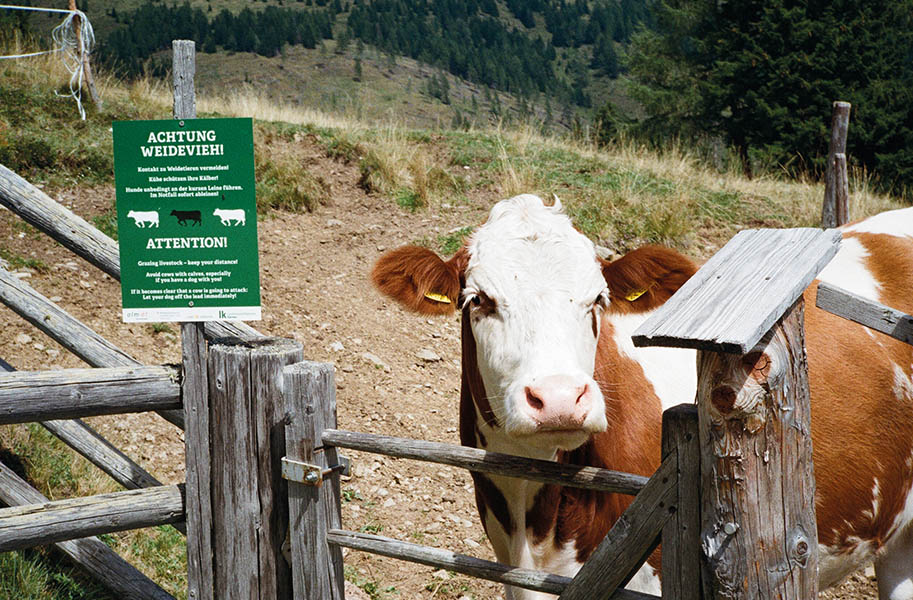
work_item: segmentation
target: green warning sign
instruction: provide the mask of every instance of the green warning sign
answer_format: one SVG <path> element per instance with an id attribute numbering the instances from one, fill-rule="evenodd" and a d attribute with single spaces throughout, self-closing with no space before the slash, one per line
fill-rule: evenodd
<path id="1" fill-rule="evenodd" d="M 252 119 L 237 118 L 114 122 L 113 127 L 115 178 L 124 322 L 142 322 L 229 320 L 256 320 L 261 318 L 252 124 Z"/>

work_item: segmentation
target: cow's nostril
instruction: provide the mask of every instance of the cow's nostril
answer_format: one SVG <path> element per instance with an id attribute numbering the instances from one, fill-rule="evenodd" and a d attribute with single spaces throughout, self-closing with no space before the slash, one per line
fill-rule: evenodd
<path id="1" fill-rule="evenodd" d="M 579 392 L 576 399 L 575 404 L 579 404 L 588 391 L 588 384 L 584 384 L 581 388 L 578 388 Z"/>
<path id="2" fill-rule="evenodd" d="M 526 387 L 526 399 L 528 404 L 534 409 L 538 411 L 542 410 L 544 406 L 544 402 L 536 394 L 530 387 Z"/>

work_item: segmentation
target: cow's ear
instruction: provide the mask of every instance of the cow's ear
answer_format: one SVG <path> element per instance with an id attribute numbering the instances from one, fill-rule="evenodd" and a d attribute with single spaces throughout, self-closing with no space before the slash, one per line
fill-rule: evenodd
<path id="1" fill-rule="evenodd" d="M 467 255 L 465 249 L 460 250 L 450 261 L 445 261 L 429 249 L 415 246 L 406 246 L 388 252 L 381 256 L 372 270 L 372 281 L 379 291 L 398 302 L 406 308 L 421 314 L 448 314 L 457 309 L 461 287 L 461 276 L 465 267 Z"/>
<path id="2" fill-rule="evenodd" d="M 633 313 L 650 311 L 661 305 L 673 295 L 696 271 L 697 267 L 691 260 L 674 250 L 660 246 L 649 245 L 630 252 L 612 262 L 602 262 L 602 271 L 610 291 L 611 311 L 618 313 Z"/>

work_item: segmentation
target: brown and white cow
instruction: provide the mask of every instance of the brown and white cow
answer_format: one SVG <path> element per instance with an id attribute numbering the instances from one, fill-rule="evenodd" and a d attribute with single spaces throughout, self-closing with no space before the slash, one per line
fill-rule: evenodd
<path id="1" fill-rule="evenodd" d="M 452 259 L 445 261 L 425 248 L 403 247 L 384 254 L 373 269 L 376 287 L 411 310 L 427 315 L 462 311 L 462 384 L 459 433 L 464 446 L 650 475 L 659 465 L 661 410 L 695 398 L 696 358 L 693 350 L 633 347 L 630 334 L 693 274 L 696 265 L 673 250 L 649 245 L 608 263 L 598 258 L 590 241 L 575 230 L 559 205 L 547 208 L 537 196 L 523 195 L 495 204 L 488 219 Z M 821 588 L 832 585 L 868 561 L 875 560 L 881 599 L 913 600 L 913 348 L 815 308 L 814 285 L 806 291 L 806 321 L 819 532 Z M 627 497 L 548 485 L 503 477 L 473 474 L 479 515 L 500 562 L 573 576 L 631 500 Z M 845 228 L 841 250 L 819 278 L 909 313 L 913 313 L 913 208 L 886 213 Z M 648 563 L 629 584 L 629 588 L 659 593 L 656 571 Z M 509 599 L 548 597 L 519 589 L 507 589 Z"/>

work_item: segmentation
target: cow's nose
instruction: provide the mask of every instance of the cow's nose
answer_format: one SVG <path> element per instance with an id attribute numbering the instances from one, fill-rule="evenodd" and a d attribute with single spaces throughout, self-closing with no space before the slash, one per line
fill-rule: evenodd
<path id="1" fill-rule="evenodd" d="M 538 380 L 525 388 L 526 398 L 525 412 L 539 424 L 540 429 L 576 429 L 581 427 L 586 419 L 592 406 L 592 397 L 588 382 L 566 375 L 553 375 Z"/>

